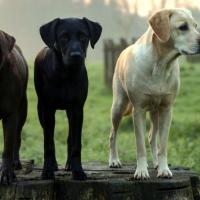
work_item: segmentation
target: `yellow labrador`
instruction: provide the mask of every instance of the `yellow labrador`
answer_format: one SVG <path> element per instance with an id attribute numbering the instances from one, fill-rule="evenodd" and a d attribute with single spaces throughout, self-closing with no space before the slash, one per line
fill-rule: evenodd
<path id="1" fill-rule="evenodd" d="M 137 167 L 134 175 L 135 179 L 147 179 L 149 178 L 144 136 L 146 121 L 146 112 L 150 111 L 151 127 L 149 134 L 149 140 L 152 152 L 154 165 L 158 171 L 157 177 L 173 177 L 168 165 L 167 158 L 167 145 L 168 137 L 172 116 L 172 106 L 179 91 L 180 83 L 180 72 L 178 60 L 179 55 L 200 54 L 200 35 L 196 28 L 197 25 L 190 11 L 186 9 L 178 9 L 164 9 L 157 12 L 149 19 L 149 28 L 135 43 L 124 50 L 119 57 L 117 62 L 113 80 L 113 102 L 111 111 L 112 125 L 110 136 L 110 144 L 109 167 L 121 167 L 116 142 L 117 130 L 122 116 L 132 113 L 135 128 L 137 152 Z M 157 149 L 157 135 L 159 135 L 160 142 L 159 151 Z"/>

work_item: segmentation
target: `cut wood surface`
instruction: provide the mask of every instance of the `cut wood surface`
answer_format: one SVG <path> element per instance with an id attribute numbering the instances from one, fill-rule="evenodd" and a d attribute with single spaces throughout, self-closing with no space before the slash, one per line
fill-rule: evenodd
<path id="1" fill-rule="evenodd" d="M 148 169 L 151 177 L 149 180 L 143 180 L 137 181 L 132 178 L 135 170 L 135 165 L 128 164 L 119 169 L 110 169 L 107 164 L 90 162 L 83 165 L 83 167 L 88 176 L 88 181 L 77 181 L 71 180 L 71 173 L 64 170 L 64 168 L 60 166 L 58 172 L 57 170 L 55 180 L 41 180 L 40 176 L 42 169 L 39 167 L 35 167 L 33 160 L 29 161 L 23 161 L 23 169 L 19 171 L 16 171 L 18 181 L 9 186 L 0 186 L 0 199 L 5 200 L 19 199 L 20 200 L 76 200 L 132 200 L 200 200 L 200 183 L 198 174 L 188 168 L 180 167 L 170 167 L 174 175 L 172 179 L 162 179 L 156 177 L 156 170 L 151 167 Z"/>

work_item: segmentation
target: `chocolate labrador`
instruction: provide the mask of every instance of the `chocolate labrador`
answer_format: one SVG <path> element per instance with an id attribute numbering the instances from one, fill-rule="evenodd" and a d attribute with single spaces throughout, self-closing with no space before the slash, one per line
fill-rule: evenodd
<path id="1" fill-rule="evenodd" d="M 50 179 L 54 178 L 54 171 L 58 169 L 55 154 L 54 136 L 55 116 L 56 110 L 65 110 L 67 115 L 69 124 L 68 147 L 68 156 L 66 164 L 66 169 L 71 170 L 73 179 L 78 180 L 84 180 L 87 178 L 82 168 L 81 161 L 81 138 L 83 119 L 83 108 L 87 97 L 88 89 L 88 79 L 85 64 L 86 53 L 89 41 L 93 49 L 100 37 L 102 29 L 98 23 L 91 21 L 86 18 L 81 19 L 75 18 L 71 18 L 61 19 L 57 18 L 50 22 L 40 27 L 40 34 L 44 43 L 48 46 L 41 50 L 37 56 L 35 62 L 34 79 L 35 87 L 38 98 L 38 112 L 39 120 L 44 132 L 44 163 L 42 175 L 42 179 Z"/>
<path id="2" fill-rule="evenodd" d="M 1 96 L 0 101 L 0 119 L 2 119 L 3 126 L 4 142 L 4 147 L 2 157 L 2 163 L 1 184 L 10 184 L 16 177 L 13 169 L 21 169 L 21 164 L 19 158 L 19 151 L 21 143 L 21 131 L 26 119 L 27 113 L 27 99 L 26 92 L 28 76 L 28 68 L 25 60 L 19 47 L 15 43 L 15 38 L 4 32 L 0 30 L 0 92 Z"/>

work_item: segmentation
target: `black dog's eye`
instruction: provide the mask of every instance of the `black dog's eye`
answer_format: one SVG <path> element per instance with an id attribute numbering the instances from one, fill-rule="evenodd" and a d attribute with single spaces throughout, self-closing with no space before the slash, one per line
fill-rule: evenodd
<path id="1" fill-rule="evenodd" d="M 60 39 L 66 42 L 70 39 L 68 34 L 67 33 L 63 33 L 60 37 Z"/>
<path id="2" fill-rule="evenodd" d="M 180 26 L 179 29 L 179 30 L 183 31 L 187 31 L 189 28 L 187 24 L 184 24 Z"/>
<path id="3" fill-rule="evenodd" d="M 86 42 L 87 40 L 87 36 L 83 34 L 80 35 L 80 39 L 82 42 Z"/>

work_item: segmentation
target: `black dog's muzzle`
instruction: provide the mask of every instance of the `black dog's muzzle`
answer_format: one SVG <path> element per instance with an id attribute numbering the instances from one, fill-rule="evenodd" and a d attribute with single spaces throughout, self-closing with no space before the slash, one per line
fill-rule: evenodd
<path id="1" fill-rule="evenodd" d="M 70 53 L 70 57 L 74 58 L 74 57 L 78 58 L 76 57 L 82 57 L 82 55 L 80 51 L 73 51 Z"/>
<path id="2" fill-rule="evenodd" d="M 74 65 L 77 65 L 78 66 L 83 64 L 84 62 L 84 57 L 83 53 L 79 50 L 71 50 L 73 51 L 69 51 L 65 53 L 62 53 L 62 57 L 64 65 L 69 66 L 73 66 L 74 69 Z"/>
<path id="3" fill-rule="evenodd" d="M 72 50 L 74 51 L 70 51 L 68 55 L 68 59 L 71 63 L 82 64 L 83 58 L 83 53 L 81 51 L 77 50 Z"/>

